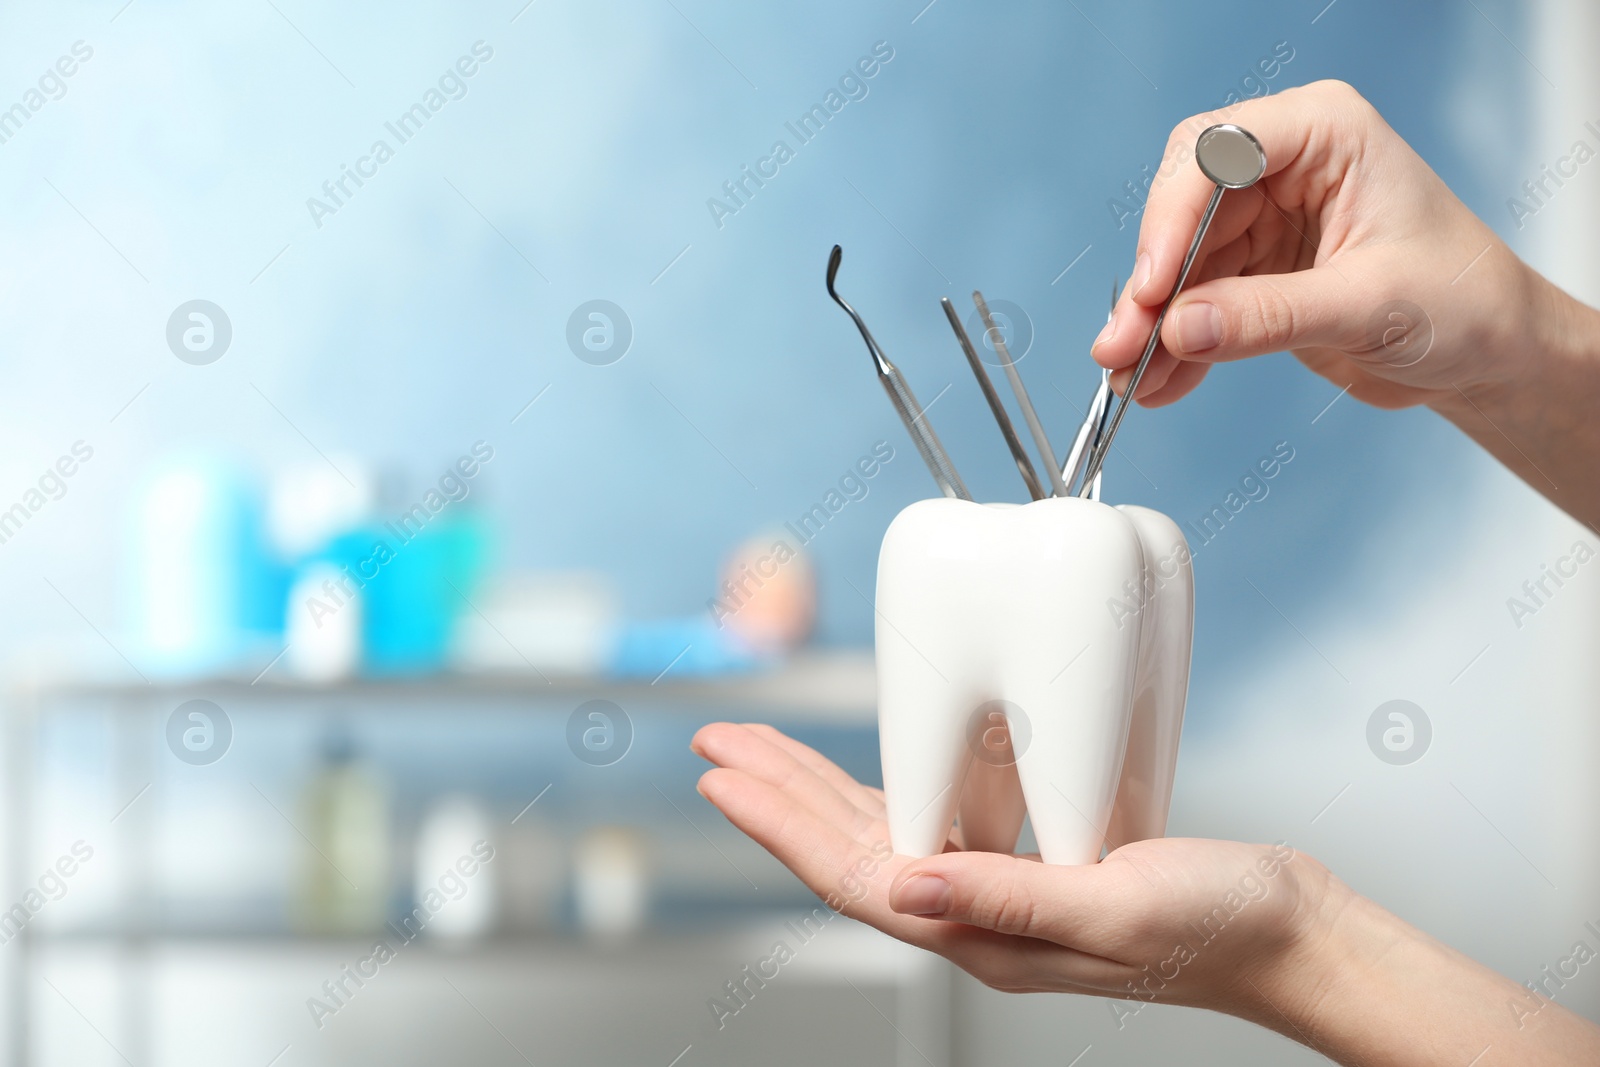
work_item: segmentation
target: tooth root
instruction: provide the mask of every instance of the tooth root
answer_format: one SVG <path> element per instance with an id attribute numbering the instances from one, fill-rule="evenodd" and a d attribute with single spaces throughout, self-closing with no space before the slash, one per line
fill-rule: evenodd
<path id="1" fill-rule="evenodd" d="M 1077 501 L 1086 513 L 1073 516 L 1067 551 L 1048 563 L 1036 582 L 1020 590 L 1019 613 L 1031 605 L 1029 624 L 1036 640 L 1015 645 L 1006 651 L 1005 676 L 1015 681 L 1006 696 L 1029 716 L 1029 737 L 1018 740 L 1018 773 L 1042 859 L 1051 864 L 1088 864 L 1098 862 L 1110 820 L 1128 732 L 1140 634 L 1136 626 L 1118 626 L 1108 603 L 1123 594 L 1122 582 L 1143 572 L 1143 550 L 1135 527 L 1114 508 L 1088 501 Z"/>
<path id="2" fill-rule="evenodd" d="M 1142 594 L 1148 597 L 1137 617 L 1141 634 L 1139 662 L 1127 748 L 1108 834 L 1109 850 L 1134 841 L 1159 838 L 1165 835 L 1190 673 L 1194 603 L 1192 566 L 1188 545 L 1178 526 L 1168 516 L 1142 507 L 1124 506 L 1118 508 L 1134 525 L 1142 542 L 1148 577 Z"/>
<path id="3" fill-rule="evenodd" d="M 892 847 L 896 853 L 916 857 L 935 855 L 944 849 L 972 759 L 964 743 L 962 702 L 953 695 L 952 686 L 921 662 L 915 647 L 879 617 L 877 629 L 880 746 L 882 754 L 885 799 Z"/>
<path id="4" fill-rule="evenodd" d="M 898 515 L 886 532 L 880 554 L 876 595 L 875 641 L 879 699 L 879 730 L 887 815 L 894 852 L 920 858 L 943 851 L 972 758 L 964 739 L 965 717 L 972 707 L 973 675 L 981 670 L 981 659 L 958 647 L 963 628 L 948 622 L 949 600 L 961 576 L 930 566 L 926 545 L 946 523 L 960 523 L 959 501 L 932 499 L 912 504 Z"/>

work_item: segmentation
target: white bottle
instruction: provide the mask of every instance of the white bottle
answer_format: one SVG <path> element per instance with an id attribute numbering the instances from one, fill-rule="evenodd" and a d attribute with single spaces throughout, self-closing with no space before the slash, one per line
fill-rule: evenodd
<path id="1" fill-rule="evenodd" d="M 347 679 L 355 674 L 360 662 L 363 605 L 359 594 L 348 596 L 338 588 L 343 574 L 329 563 L 319 562 L 306 567 L 293 583 L 289 593 L 285 619 L 285 666 L 292 675 L 309 682 L 328 683 Z"/>
<path id="2" fill-rule="evenodd" d="M 499 902 L 492 821 L 483 803 L 472 797 L 450 794 L 437 800 L 422 820 L 416 840 L 413 927 L 419 926 L 431 937 L 462 942 L 482 937 L 494 928 L 498 914 Z"/>

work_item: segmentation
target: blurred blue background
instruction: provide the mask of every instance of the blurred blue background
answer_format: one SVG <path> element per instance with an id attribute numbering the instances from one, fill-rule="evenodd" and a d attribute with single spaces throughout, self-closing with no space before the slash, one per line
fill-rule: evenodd
<path id="1" fill-rule="evenodd" d="M 138 1045 L 162 1063 L 196 1062 L 226 1031 L 237 1055 L 328 1063 L 427 1014 L 429 978 L 356 1004 L 339 1038 L 307 1026 L 304 1003 L 369 919 L 409 911 L 432 826 L 540 827 L 492 915 L 461 937 L 505 951 L 434 962 L 479 981 L 523 1034 L 580 1063 L 693 1053 L 682 1062 L 814 1062 L 786 1033 L 828 1012 L 851 1062 L 916 1061 L 849 992 L 833 1001 L 828 967 L 864 967 L 935 1062 L 977 1062 L 1002 1038 L 1024 1063 L 1098 1042 L 1097 1062 L 1138 1062 L 1205 1037 L 1219 1063 L 1296 1051 L 1238 1024 L 1154 1010 L 1118 1045 L 1094 1002 L 1008 1001 L 868 938 L 767 1007 L 736 1042 L 704 1037 L 704 999 L 746 960 L 716 937 L 804 906 L 805 893 L 694 795 L 690 733 L 713 717 L 769 718 L 875 780 L 868 601 L 881 534 L 898 509 L 935 491 L 822 279 L 830 245 L 846 250 L 839 284 L 907 375 L 976 496 L 1020 501 L 1016 474 L 936 304 L 980 288 L 1033 337 L 1020 366 L 1058 450 L 1065 449 L 1099 377 L 1087 356 L 1114 278 L 1130 273 L 1138 227 L 1127 191 L 1188 115 L 1325 77 L 1352 81 L 1472 208 L 1580 296 L 1588 260 L 1559 258 L 1559 214 L 1520 234 L 1504 200 L 1582 130 L 1552 118 L 1552 100 L 1591 105 L 1559 52 L 1576 4 L 1305 2 L 717 5 L 685 2 L 321 6 L 279 0 L 223 5 L 120 1 L 0 12 L 0 105 L 28 109 L 0 132 L 1 508 L 81 440 L 94 455 L 0 546 L 0 626 L 17 705 L 44 717 L 11 764 L 15 892 L 75 838 L 104 839 L 103 866 L 59 908 L 63 947 L 11 945 L 12 1054 L 92 1063 Z M 1298 841 L 1407 918 L 1460 870 L 1508 864 L 1528 878 L 1492 890 L 1561 918 L 1540 936 L 1512 924 L 1468 945 L 1476 896 L 1440 934 L 1520 977 L 1569 939 L 1591 862 L 1534 881 L 1448 790 L 1473 796 L 1528 853 L 1584 824 L 1540 815 L 1585 806 L 1550 749 L 1589 694 L 1565 650 L 1593 637 L 1592 595 L 1573 595 L 1534 637 L 1509 631 L 1502 600 L 1575 536 L 1572 526 L 1431 413 L 1368 410 L 1283 355 L 1218 368 L 1180 405 L 1132 412 L 1106 469 L 1106 497 L 1197 523 L 1282 441 L 1295 457 L 1198 555 L 1195 662 L 1174 832 Z M 707 608 L 739 547 L 798 520 L 883 440 L 895 456 L 817 535 L 772 608 L 779 640 L 735 639 Z M 479 446 L 493 453 L 354 609 L 295 642 L 296 613 Z M 1364 749 L 1366 715 L 1396 695 L 1434 709 L 1441 754 L 1402 780 Z M 166 722 L 182 699 L 213 700 L 233 724 L 227 759 L 193 767 L 173 758 Z M 601 768 L 572 759 L 568 719 L 586 698 L 613 700 L 632 721 L 628 757 Z M 169 344 L 169 320 L 194 299 L 220 307 L 232 339 L 213 363 L 188 363 Z M 314 841 L 383 873 L 375 903 L 299 875 Z M 637 1016 L 625 1039 L 559 998 L 574 967 Z M 880 64 L 809 142 L 789 129 L 875 49 Z M 1508 741 L 1503 704 L 1542 677 L 1549 719 Z M 177 1011 L 185 981 L 225 990 L 213 1033 Z M 738 205 L 724 191 L 781 139 L 794 155 Z M 491 1063 L 511 1054 L 468 1017 L 442 1046 Z M 1318 807 L 1359 782 L 1373 807 L 1342 825 Z M 598 323 L 632 339 L 597 355 L 569 338 Z M 32 109 L 25 94 L 62 55 L 80 60 Z M 389 127 L 433 90 L 440 106 L 403 140 Z M 516 892 L 549 895 L 546 911 L 517 916 Z M 657 976 L 704 964 L 670 999 Z M 396 1039 L 396 1063 L 442 1053 Z"/>
<path id="2" fill-rule="evenodd" d="M 76 38 L 105 40 L 62 97 L 4 146 L 13 393 L 37 398 L 8 419 L 9 454 L 33 450 L 32 470 L 79 436 L 98 446 L 93 478 L 56 525 L 118 515 L 123 475 L 174 449 L 227 450 L 267 468 L 345 454 L 400 467 L 422 483 L 479 439 L 499 450 L 479 489 L 512 565 L 598 569 L 614 576 L 628 612 L 665 615 L 702 608 L 733 542 L 801 516 L 880 438 L 899 448 L 899 459 L 812 546 L 821 574 L 819 642 L 866 645 L 872 617 L 847 583 L 871 585 L 878 537 L 896 510 L 931 491 L 846 319 L 827 302 L 821 281 L 828 247 L 846 248 L 841 283 L 926 401 L 954 382 L 930 415 L 980 497 L 1018 499 L 1021 488 L 936 305 L 978 287 L 1025 310 L 1035 335 L 1023 369 L 1061 449 L 1098 377 L 1087 357 L 1113 279 L 1130 273 L 1137 219 L 1118 227 L 1110 202 L 1157 159 L 1174 124 L 1229 99 L 1331 76 L 1353 81 L 1474 207 L 1493 218 L 1518 160 L 1508 152 L 1476 165 L 1452 118 L 1464 92 L 1514 119 L 1525 68 L 1482 17 L 1455 4 L 1371 7 L 1345 0 L 1312 25 L 1316 4 L 1189 7 L 935 4 L 930 10 L 814 5 L 803 13 L 533 4 L 514 21 L 496 8 L 276 12 L 270 5 L 195 10 L 140 1 L 103 28 L 86 16 L 33 14 L 8 37 L 18 71 L 45 65 Z M 1359 491 L 1368 520 L 1473 460 L 1451 430 L 1421 412 L 1389 417 L 1350 405 L 1309 426 L 1336 391 L 1283 357 L 1217 370 L 1190 402 L 1134 417 L 1108 472 L 1108 494 L 1186 519 L 1206 513 L 1277 440 L 1297 449 L 1272 498 L 1203 555 L 1198 685 L 1223 671 L 1274 618 L 1234 592 L 1247 570 L 1289 610 L 1335 587 L 1363 546 L 1333 519 Z M 719 229 L 706 203 L 777 140 L 880 40 L 895 51 L 866 89 Z M 236 331 L 227 357 L 200 371 L 176 361 L 162 342 L 168 314 L 193 297 L 219 303 Z M 635 331 L 625 358 L 601 368 L 574 359 L 565 339 L 569 313 L 597 297 L 620 305 Z M 384 129 L 481 39 L 495 54 L 407 144 Z M 319 227 L 305 204 L 382 137 L 397 155 Z M 111 608 L 114 553 L 74 591 Z M 1255 68 L 1277 48 L 1293 57 L 1268 81 Z M 168 62 L 162 49 L 180 39 L 192 50 Z"/>

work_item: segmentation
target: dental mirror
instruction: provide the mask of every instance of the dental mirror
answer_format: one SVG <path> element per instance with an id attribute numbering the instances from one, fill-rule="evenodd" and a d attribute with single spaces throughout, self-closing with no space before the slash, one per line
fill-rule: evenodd
<path id="1" fill-rule="evenodd" d="M 1240 189 L 1250 187 L 1263 176 L 1266 166 L 1265 152 L 1257 139 L 1246 130 L 1231 124 L 1217 124 L 1203 131 L 1196 144 L 1195 155 L 1198 166 L 1208 179 L 1217 185 L 1231 189 Z"/>
<path id="2" fill-rule="evenodd" d="M 1114 437 L 1153 355 L 1168 311 L 1185 283 L 1225 190 L 1249 188 L 1261 179 L 1266 169 L 1266 155 L 1259 141 L 1249 132 L 1233 124 L 1216 124 L 1202 131 L 1196 142 L 1195 157 L 1200 169 L 1215 186 L 1197 227 L 1173 288 L 1157 315 L 1143 353 L 1102 437 L 1091 454 L 1078 495 L 1085 498 L 1099 474 Z"/>

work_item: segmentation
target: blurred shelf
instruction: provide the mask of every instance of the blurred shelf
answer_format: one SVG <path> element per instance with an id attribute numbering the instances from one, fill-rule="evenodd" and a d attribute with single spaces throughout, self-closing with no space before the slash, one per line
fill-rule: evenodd
<path id="1" fill-rule="evenodd" d="M 537 952 L 543 954 L 592 951 L 609 948 L 636 950 L 738 938 L 743 930 L 769 930 L 808 912 L 798 905 L 788 910 L 758 909 L 714 926 L 670 927 L 652 926 L 632 935 L 613 938 L 589 935 L 568 928 L 545 931 L 501 931 L 473 939 L 456 940 L 424 933 L 407 942 L 391 928 L 354 932 L 311 932 L 274 928 L 186 929 L 101 926 L 55 929 L 29 928 L 24 936 L 35 945 L 124 943 L 129 942 L 181 945 L 369 946 L 379 938 L 434 952 L 461 955 Z"/>
<path id="2" fill-rule="evenodd" d="M 657 961 L 668 968 L 680 968 L 698 961 L 742 960 L 771 952 L 774 936 L 793 940 L 806 910 L 796 909 L 762 913 L 713 928 L 678 931 L 644 931 L 624 937 L 601 937 L 570 933 L 495 934 L 472 941 L 452 941 L 423 934 L 408 942 L 390 931 L 322 936 L 284 936 L 280 934 L 190 934 L 186 936 L 143 936 L 103 931 L 60 932 L 44 936 L 26 931 L 34 949 L 121 949 L 134 940 L 161 950 L 220 950 L 227 953 L 266 952 L 339 957 L 369 952 L 375 939 L 384 939 L 406 955 L 454 960 L 537 960 L 544 965 L 588 968 L 626 959 L 631 967 Z M 895 971 L 907 965 L 944 965 L 944 961 L 855 921 L 836 916 L 826 921 L 827 934 L 807 959 L 811 966 L 860 973 Z"/>
<path id="3" fill-rule="evenodd" d="M 201 917 L 181 909 L 161 908 L 165 915 L 137 920 L 103 916 L 74 922 L 32 923 L 20 935 L 36 943 L 109 941 L 116 940 L 183 943 L 238 942 L 369 942 L 375 936 L 385 936 L 409 914 L 401 911 L 386 920 L 386 927 L 349 930 L 317 930 L 294 927 L 281 917 L 213 910 Z M 667 941 L 716 935 L 728 929 L 774 925 L 825 906 L 796 880 L 791 886 L 768 887 L 761 903 L 713 897 L 694 899 L 676 895 L 660 900 L 640 929 L 625 940 L 638 942 Z M 540 925 L 516 925 L 498 928 L 481 939 L 459 942 L 425 933 L 419 943 L 431 943 L 443 950 L 469 951 L 507 945 L 537 947 L 610 943 L 583 931 L 566 908 Z"/>
<path id="4" fill-rule="evenodd" d="M 222 700 L 281 701 L 302 698 L 338 698 L 420 704 L 451 700 L 546 700 L 559 703 L 604 698 L 626 707 L 671 704 L 794 714 L 856 724 L 873 721 L 876 713 L 875 669 L 870 651 L 847 650 L 806 653 L 768 670 L 733 675 L 674 678 L 670 673 L 656 680 L 521 673 L 461 673 L 355 679 L 329 684 L 238 676 L 160 680 L 143 683 L 98 678 L 41 675 L 11 678 L 8 687 L 13 698 L 28 700 L 57 699 L 98 699 L 126 707 L 148 700 L 199 697 Z"/>

